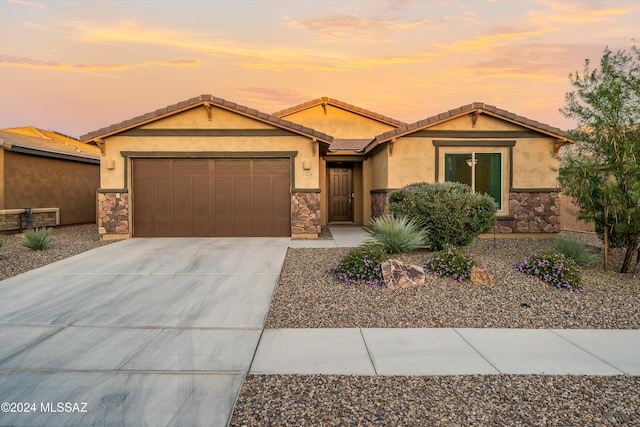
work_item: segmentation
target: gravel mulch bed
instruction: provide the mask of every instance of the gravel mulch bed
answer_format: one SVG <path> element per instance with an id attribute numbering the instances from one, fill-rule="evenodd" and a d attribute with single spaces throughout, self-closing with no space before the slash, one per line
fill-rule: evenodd
<path id="1" fill-rule="evenodd" d="M 85 224 L 83 225 L 58 227 L 52 228 L 52 245 L 44 251 L 35 252 L 25 247 L 20 244 L 21 238 L 14 234 L 10 235 L 0 235 L 3 245 L 0 249 L 0 281 L 25 272 L 69 257 L 112 242 L 113 241 L 100 241 L 97 224 Z"/>
<path id="2" fill-rule="evenodd" d="M 494 274 L 497 283 L 493 285 L 479 285 L 469 282 L 455 283 L 449 278 L 439 278 L 429 275 L 426 285 L 407 289 L 392 290 L 364 285 L 356 286 L 343 284 L 327 273 L 327 268 L 338 263 L 340 259 L 349 249 L 345 248 L 318 249 L 314 248 L 289 249 L 266 322 L 266 328 L 327 328 L 366 327 L 370 328 L 441 327 L 504 328 L 571 328 L 636 329 L 640 327 L 640 276 L 603 271 L 599 265 L 582 269 L 584 293 L 573 293 L 544 284 L 515 271 L 513 265 L 524 257 L 549 245 L 549 239 L 496 239 L 481 239 L 469 246 L 473 259 Z M 424 251 L 401 255 L 399 259 L 421 265 L 430 253 Z M 612 269 L 618 268 L 622 252 L 613 250 Z"/>
<path id="3" fill-rule="evenodd" d="M 347 426 L 364 425 L 397 426 L 632 426 L 640 424 L 640 377 L 519 376 L 511 375 L 482 376 L 400 377 L 310 376 L 251 375 L 244 381 L 230 426 Z"/>

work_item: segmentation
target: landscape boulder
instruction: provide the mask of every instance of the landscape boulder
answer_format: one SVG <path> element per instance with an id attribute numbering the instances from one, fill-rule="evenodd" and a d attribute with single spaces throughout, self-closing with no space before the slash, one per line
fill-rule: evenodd
<path id="1" fill-rule="evenodd" d="M 472 268 L 470 278 L 473 283 L 485 285 L 490 285 L 496 283 L 495 278 L 487 269 L 480 267 L 474 266 Z"/>
<path id="2" fill-rule="evenodd" d="M 408 288 L 413 286 L 422 285 L 425 283 L 425 274 L 422 267 L 405 263 L 398 260 L 392 259 L 381 263 L 381 269 L 386 288 L 391 289 Z"/>

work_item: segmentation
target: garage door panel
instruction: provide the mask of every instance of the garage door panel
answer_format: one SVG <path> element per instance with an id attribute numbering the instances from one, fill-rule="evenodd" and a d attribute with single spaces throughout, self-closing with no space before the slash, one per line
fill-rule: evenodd
<path id="1" fill-rule="evenodd" d="M 191 178 L 177 177 L 174 176 L 173 181 L 173 236 L 188 237 L 193 235 L 192 212 L 192 191 Z"/>
<path id="2" fill-rule="evenodd" d="M 173 193 L 172 178 L 169 177 L 165 178 L 153 178 L 153 193 L 154 235 L 159 236 L 172 236 L 172 225 L 173 221 L 172 208 L 172 197 Z"/>
<path id="3" fill-rule="evenodd" d="M 253 219 L 254 213 L 252 199 L 252 181 L 250 177 L 236 177 L 234 180 L 233 204 L 234 208 L 234 235 L 241 236 L 241 237 L 253 235 Z"/>
<path id="4" fill-rule="evenodd" d="M 134 164 L 133 171 L 133 177 L 170 177 L 172 174 L 171 170 L 172 164 L 170 159 L 137 159 Z"/>
<path id="5" fill-rule="evenodd" d="M 210 191 L 210 182 L 208 177 L 198 177 L 192 179 L 192 216 L 193 236 L 211 236 L 215 235 L 214 230 L 210 229 L 209 197 Z"/>
<path id="6" fill-rule="evenodd" d="M 216 177 L 214 194 L 215 202 L 215 213 L 214 217 L 215 229 L 215 234 L 218 236 L 233 236 L 233 177 Z"/>
<path id="7" fill-rule="evenodd" d="M 134 236 L 290 236 L 290 159 L 135 159 L 133 163 L 133 194 Z"/>
<path id="8" fill-rule="evenodd" d="M 135 219 L 134 224 L 134 234 L 141 237 L 154 236 L 154 224 L 153 184 L 153 178 L 145 177 L 139 177 L 135 179 L 136 196 L 133 214 Z"/>
<path id="9" fill-rule="evenodd" d="M 210 159 L 177 159 L 173 161 L 173 177 L 209 177 L 209 169 Z"/>

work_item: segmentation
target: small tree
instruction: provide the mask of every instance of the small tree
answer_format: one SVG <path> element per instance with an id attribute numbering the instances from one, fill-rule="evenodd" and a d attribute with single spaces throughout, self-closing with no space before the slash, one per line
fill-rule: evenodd
<path id="1" fill-rule="evenodd" d="M 605 250 L 608 245 L 625 247 L 626 251 L 621 269 L 621 273 L 629 273 L 637 269 L 638 262 L 632 263 L 640 248 L 640 49 L 634 45 L 629 53 L 623 50 L 613 53 L 609 48 L 605 49 L 598 68 L 592 68 L 590 61 L 586 59 L 583 73 L 570 74 L 569 78 L 574 90 L 566 94 L 564 107 L 559 110 L 567 117 L 578 120 L 578 128 L 570 133 L 577 142 L 575 147 L 562 157 L 559 178 L 565 192 L 574 198 L 581 209 L 580 218 L 595 223 L 596 229 L 605 242 Z"/>

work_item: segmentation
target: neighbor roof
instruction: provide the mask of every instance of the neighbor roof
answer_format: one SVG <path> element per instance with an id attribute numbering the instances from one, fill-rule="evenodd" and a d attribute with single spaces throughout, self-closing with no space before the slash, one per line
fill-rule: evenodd
<path id="1" fill-rule="evenodd" d="M 331 136 L 300 125 L 254 109 L 206 94 L 199 96 L 138 116 L 86 134 L 81 136 L 81 140 L 87 142 L 113 135 L 175 114 L 184 111 L 203 105 L 208 104 L 252 118 L 301 135 L 316 139 L 326 144 L 330 144 L 333 139 Z"/>
<path id="2" fill-rule="evenodd" d="M 100 159 L 100 153 L 97 147 L 83 143 L 70 137 L 51 131 L 45 131 L 32 127 L 24 127 L 20 128 L 4 129 L 0 130 L 0 147 L 8 151 L 54 158 L 98 164 Z M 55 139 L 46 136 L 56 133 L 59 137 Z M 40 137 L 30 136 L 34 134 L 40 134 Z"/>
<path id="3" fill-rule="evenodd" d="M 477 112 L 499 118 L 522 126 L 567 142 L 573 142 L 568 133 L 558 128 L 532 120 L 522 116 L 517 115 L 506 110 L 480 102 L 476 102 L 471 104 L 465 105 L 414 123 L 408 124 L 384 133 L 375 137 L 366 149 L 368 151 L 380 144 L 415 132 L 458 117 Z"/>
<path id="4" fill-rule="evenodd" d="M 406 125 L 406 123 L 362 108 L 341 101 L 330 97 L 321 97 L 286 109 L 273 113 L 274 116 L 279 117 L 283 117 L 320 105 L 330 105 L 386 124 L 397 127 Z"/>

